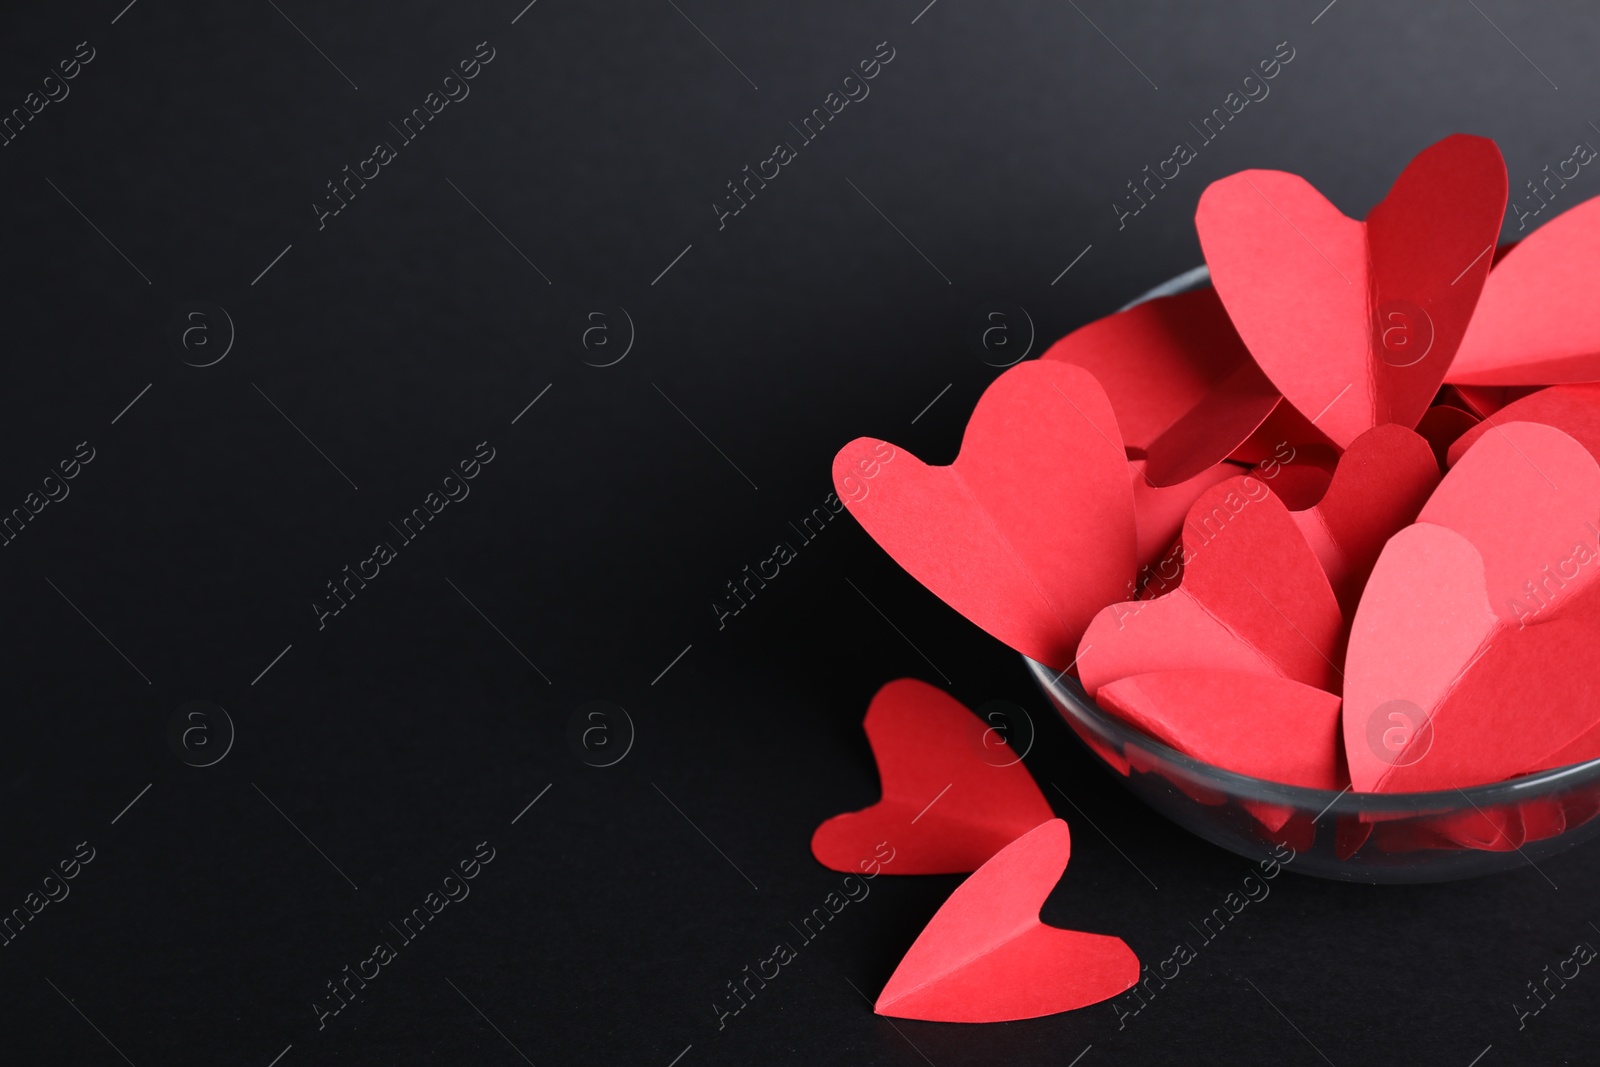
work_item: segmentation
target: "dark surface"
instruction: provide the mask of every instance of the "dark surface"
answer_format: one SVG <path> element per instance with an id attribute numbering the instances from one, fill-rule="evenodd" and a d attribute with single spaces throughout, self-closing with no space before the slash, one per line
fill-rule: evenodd
<path id="1" fill-rule="evenodd" d="M 1148 964 L 1162 960 L 1249 870 L 1140 808 L 1075 745 L 1008 652 L 935 601 L 841 516 L 720 632 L 711 603 L 825 497 L 836 447 L 869 433 L 946 462 L 975 399 L 996 374 L 966 340 L 991 305 L 1023 305 L 1043 344 L 1200 260 L 1191 214 L 1206 181 L 1251 165 L 1302 172 L 1349 213 L 1364 213 L 1415 151 L 1457 129 L 1498 138 L 1516 190 L 1595 133 L 1597 17 L 1586 5 L 1438 4 L 1289 4 L 935 3 L 789 5 L 539 0 L 441 5 L 185 4 L 107 2 L 12 9 L 0 24 L 0 106 L 13 108 L 86 38 L 97 56 L 0 156 L 7 363 L 0 399 L 0 508 L 16 507 L 85 439 L 96 459 L 0 553 L 7 701 L 0 908 L 17 907 L 84 840 L 96 857 L 0 954 L 5 1063 L 261 1064 L 435 1063 L 637 1064 L 700 1063 L 936 1064 L 1137 1062 L 1470 1064 L 1589 1060 L 1600 981 L 1585 971 L 1519 1031 L 1514 1003 L 1595 929 L 1600 850 L 1590 847 L 1511 874 L 1447 886 L 1370 888 L 1283 877 L 1123 1030 L 1112 1006 L 986 1028 L 887 1021 L 867 1004 L 957 878 L 883 878 L 721 1031 L 712 1005 L 839 882 L 807 850 L 816 823 L 877 795 L 860 718 L 876 686 L 908 673 L 944 685 L 966 702 L 1020 701 L 1039 726 L 1029 765 L 1075 833 L 1073 862 L 1045 917 L 1125 938 Z M 1296 58 L 1160 197 L 1119 231 L 1111 204 L 1286 39 Z M 497 458 L 320 632 L 312 602 L 485 439 Z M 351 1005 L 319 1029 L 313 1003 L 485 839 L 496 858 Z M 710 204 L 885 39 L 896 58 L 722 231 Z M 486 39 L 494 61 L 322 231 L 310 205 Z M 192 699 L 222 705 L 238 730 L 231 752 L 211 767 L 185 766 L 167 725 Z M 603 305 L 625 307 L 638 338 L 620 364 L 585 366 L 572 324 Z M 191 299 L 225 307 L 238 332 L 229 356 L 173 345 L 168 324 Z M 626 707 L 637 737 L 613 767 L 627 730 L 620 717 L 568 723 L 595 699 Z M 187 750 L 211 760 L 225 732 L 215 712 Z M 1600 190 L 1587 169 L 1565 193 L 1569 205 Z"/>

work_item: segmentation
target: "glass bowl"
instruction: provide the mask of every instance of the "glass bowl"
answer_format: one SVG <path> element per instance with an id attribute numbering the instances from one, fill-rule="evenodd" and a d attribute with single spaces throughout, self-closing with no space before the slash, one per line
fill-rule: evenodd
<path id="1" fill-rule="evenodd" d="M 1295 852 L 1288 869 L 1327 879 L 1373 883 L 1418 883 L 1454 880 L 1530 865 L 1594 836 L 1600 828 L 1600 759 L 1497 783 L 1443 792 L 1366 794 L 1295 787 L 1231 772 L 1199 761 L 1161 743 L 1099 708 L 1076 682 L 1024 656 L 1037 683 L 1083 743 L 1143 801 L 1195 835 L 1250 859 L 1283 859 L 1285 846 Z M 1131 301 L 1126 307 L 1209 284 L 1209 271 L 1202 265 L 1174 277 Z"/>
<path id="2" fill-rule="evenodd" d="M 1600 833 L 1600 759 L 1483 786 L 1426 793 L 1359 793 L 1295 787 L 1235 773 L 1199 761 L 1161 743 L 1110 714 L 1089 699 L 1078 682 L 1024 656 L 1032 676 L 1081 741 L 1144 802 L 1193 834 L 1247 858 L 1283 860 L 1285 847 L 1294 850 L 1288 870 L 1329 879 L 1373 883 L 1443 882 L 1531 865 Z"/>

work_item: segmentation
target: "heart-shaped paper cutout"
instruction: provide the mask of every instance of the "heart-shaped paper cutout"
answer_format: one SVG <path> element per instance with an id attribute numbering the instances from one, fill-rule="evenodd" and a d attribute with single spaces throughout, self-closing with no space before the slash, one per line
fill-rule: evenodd
<path id="1" fill-rule="evenodd" d="M 856 874 L 885 841 L 894 850 L 893 874 L 939 874 L 972 872 L 1014 839 L 1055 815 L 1029 773 L 1002 735 L 1010 724 L 986 722 L 948 694 L 927 683 L 908 678 L 887 683 L 871 700 L 864 723 L 882 783 L 882 800 L 864 809 L 831 817 L 815 830 L 811 845 L 815 859 L 832 869 Z"/>
<path id="2" fill-rule="evenodd" d="M 1195 221 L 1213 282 L 1237 329 L 1265 374 L 1288 401 L 1342 447 L 1376 424 L 1397 423 L 1412 428 L 1432 401 L 1460 342 L 1487 274 L 1506 203 L 1507 177 L 1500 151 L 1490 139 L 1455 134 L 1426 149 L 1412 161 L 1362 223 L 1345 216 L 1302 178 L 1280 171 L 1246 170 L 1211 184 L 1201 198 Z"/>
<path id="3" fill-rule="evenodd" d="M 1090 1005 L 1113 997 L 1134 985 L 1139 976 L 1139 960 L 1120 938 L 1063 929 L 1042 924 L 1039 909 L 1062 876 L 1071 854 L 1068 824 L 1058 819 L 1040 825 L 1008 846 L 958 887 L 914 942 L 880 994 L 874 1008 L 878 1014 L 900 1018 L 950 1022 L 995 1022 L 1039 1017 Z"/>
<path id="4" fill-rule="evenodd" d="M 1483 436 L 1497 426 L 1512 422 L 1534 422 L 1558 428 L 1587 447 L 1592 455 L 1600 459 L 1600 382 L 1553 386 L 1517 400 L 1485 418 L 1483 422 L 1463 433 L 1450 447 L 1447 458 L 1452 465 Z"/>
<path id="5" fill-rule="evenodd" d="M 881 441 L 861 437 L 845 446 L 834 459 L 833 476 L 840 497 L 871 536 L 918 581 L 974 623 L 1018 651 L 1059 670 L 1068 666 L 1084 626 L 1100 607 L 1126 596 L 1135 571 L 1135 521 L 1129 469 L 1110 402 L 1091 374 L 1079 366 L 1053 360 L 1024 362 L 1003 373 L 978 400 L 954 464 L 936 468 Z"/>
<path id="6" fill-rule="evenodd" d="M 1419 515 L 1418 522 L 1394 535 L 1377 561 L 1353 622 L 1346 667 L 1343 731 L 1351 778 L 1356 791 L 1426 791 L 1489 783 L 1531 770 L 1593 726 L 1592 694 L 1600 684 L 1600 666 L 1591 650 L 1600 633 L 1600 467 L 1580 443 L 1550 426 L 1512 422 L 1483 437 L 1454 466 Z"/>
<path id="7" fill-rule="evenodd" d="M 1306 788 L 1340 790 L 1348 783 L 1341 764 L 1340 697 L 1289 679 L 1262 674 L 1208 669 L 1188 669 L 1129 676 L 1101 687 L 1097 699 L 1100 704 L 1140 730 L 1199 761 L 1243 775 Z"/>
<path id="8" fill-rule="evenodd" d="M 1396 532 L 1413 521 L 1440 480 L 1440 467 L 1430 445 L 1419 435 L 1399 425 L 1377 426 L 1358 437 L 1340 459 L 1326 493 L 1313 507 L 1291 513 L 1321 564 L 1346 617 L 1353 616 L 1365 582 L 1385 543 Z"/>
<path id="9" fill-rule="evenodd" d="M 1215 668 L 1283 676 L 1335 693 L 1339 687 L 1337 663 L 1342 624 L 1339 608 L 1321 566 L 1287 509 L 1261 479 L 1242 475 L 1209 488 L 1190 510 L 1182 532 L 1183 571 L 1177 588 L 1147 601 L 1114 603 L 1100 612 L 1086 630 L 1078 655 L 1079 678 L 1092 697 L 1103 684 L 1132 675 L 1187 668 Z"/>
<path id="10" fill-rule="evenodd" d="M 1451 383 L 1477 385 L 1543 385 L 1600 380 L 1600 303 L 1595 300 L 1593 277 L 1596 249 L 1600 247 L 1600 197 L 1584 202 L 1552 219 L 1515 247 L 1491 270 L 1469 327 L 1446 377 Z"/>
<path id="11" fill-rule="evenodd" d="M 1213 289 L 1206 287 L 1144 302 L 1075 330 L 1046 350 L 1040 360 L 1067 362 L 1089 370 L 1107 393 L 1127 447 L 1135 457 L 1150 459 L 1149 484 L 1164 486 L 1185 482 L 1224 459 L 1259 427 L 1279 403 L 1279 394 L 1256 366 Z"/>

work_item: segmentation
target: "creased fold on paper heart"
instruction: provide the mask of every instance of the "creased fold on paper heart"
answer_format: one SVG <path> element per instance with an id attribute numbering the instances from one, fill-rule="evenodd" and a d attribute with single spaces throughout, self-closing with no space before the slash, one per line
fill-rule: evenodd
<path id="1" fill-rule="evenodd" d="M 1046 926 L 1039 920 L 1040 909 L 1066 868 L 1070 854 L 1070 837 L 1066 823 L 1057 818 L 1038 827 L 1009 845 L 957 888 L 908 950 L 873 1006 L 878 1014 L 900 1018 L 950 1022 L 993 1022 L 1040 1017 L 1097 1003 L 1125 991 L 1139 979 L 1139 961 L 1120 938 Z"/>
<path id="2" fill-rule="evenodd" d="M 909 678 L 890 682 L 876 693 L 863 722 L 883 783 L 880 802 L 859 811 L 837 815 L 822 823 L 811 838 L 815 859 L 831 869 L 858 874 L 886 845 L 895 857 L 885 874 L 938 874 L 971 872 L 1016 838 L 1054 815 L 1020 758 L 1001 735 L 1005 725 L 987 722 L 937 687 Z"/>
<path id="3" fill-rule="evenodd" d="M 1247 170 L 1212 183 L 1201 197 L 1195 221 L 1215 288 L 1256 362 L 1288 402 L 1342 447 L 1376 424 L 1396 423 L 1413 428 L 1430 404 L 1459 345 L 1487 275 L 1506 202 L 1507 178 L 1498 148 L 1488 139 L 1455 134 L 1421 152 L 1398 177 L 1386 198 L 1360 223 L 1343 215 L 1303 178 L 1279 171 Z"/>

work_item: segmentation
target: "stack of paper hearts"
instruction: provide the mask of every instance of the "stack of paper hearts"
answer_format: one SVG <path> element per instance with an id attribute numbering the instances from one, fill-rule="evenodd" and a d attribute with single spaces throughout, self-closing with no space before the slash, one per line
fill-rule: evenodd
<path id="1" fill-rule="evenodd" d="M 1457 134 L 1420 153 L 1361 222 L 1345 216 L 1298 175 L 1246 170 L 1210 185 L 1195 218 L 1212 285 L 1148 301 L 1083 327 L 997 378 L 977 402 L 955 461 L 938 467 L 865 437 L 842 448 L 833 466 L 840 495 L 873 539 L 926 587 L 990 635 L 1057 671 L 1074 671 L 1090 698 L 1144 735 L 1216 768 L 1292 786 L 1405 794 L 1477 786 L 1600 757 L 1600 298 L 1600 199 L 1579 204 L 1515 245 L 1497 248 L 1508 194 L 1505 164 L 1491 140 Z M 849 491 L 870 470 L 870 493 Z"/>

